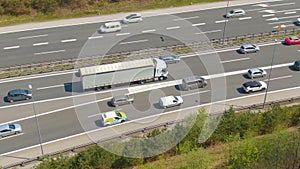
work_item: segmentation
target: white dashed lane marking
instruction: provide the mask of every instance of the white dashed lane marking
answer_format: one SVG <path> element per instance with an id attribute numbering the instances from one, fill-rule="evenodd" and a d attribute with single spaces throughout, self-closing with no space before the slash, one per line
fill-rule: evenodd
<path id="1" fill-rule="evenodd" d="M 96 36 L 92 37 L 87 38 L 89 39 L 94 39 L 103 38 L 103 36 Z"/>
<path id="2" fill-rule="evenodd" d="M 61 40 L 62 43 L 73 42 L 78 40 L 76 39 L 67 39 L 65 40 Z"/>
<path id="3" fill-rule="evenodd" d="M 171 27 L 165 28 L 168 30 L 179 29 L 181 27 L 177 26 L 173 26 L 175 27 Z"/>
<path id="4" fill-rule="evenodd" d="M 242 17 L 244 18 L 239 18 L 239 20 L 248 20 L 253 18 L 251 17 Z"/>
<path id="5" fill-rule="evenodd" d="M 129 33 L 122 33 L 120 34 L 116 34 L 116 36 L 123 36 L 131 34 Z"/>
<path id="6" fill-rule="evenodd" d="M 155 32 L 157 30 L 154 29 L 150 29 L 152 30 L 145 30 L 141 32 L 144 33 Z"/>
<path id="7" fill-rule="evenodd" d="M 40 42 L 42 43 L 37 43 L 33 44 L 33 46 L 37 46 L 48 45 L 50 43 L 48 42 Z"/>
<path id="8" fill-rule="evenodd" d="M 192 26 L 199 26 L 207 24 L 205 23 L 198 23 L 196 24 L 192 24 Z"/>
<path id="9" fill-rule="evenodd" d="M 11 46 L 9 47 L 5 47 L 2 49 L 7 50 L 20 48 L 20 46 Z"/>
<path id="10" fill-rule="evenodd" d="M 218 20 L 220 21 L 215 21 L 215 23 L 221 23 L 228 22 L 228 20 Z"/>

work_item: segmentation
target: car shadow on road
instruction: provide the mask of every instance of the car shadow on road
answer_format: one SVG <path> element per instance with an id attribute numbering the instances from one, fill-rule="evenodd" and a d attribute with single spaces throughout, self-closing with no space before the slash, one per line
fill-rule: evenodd
<path id="1" fill-rule="evenodd" d="M 248 75 L 247 73 L 241 75 L 246 79 L 248 79 L 252 80 Z"/>
<path id="2" fill-rule="evenodd" d="M 95 125 L 99 127 L 103 127 L 103 124 L 100 119 L 98 119 L 95 121 Z"/>
<path id="3" fill-rule="evenodd" d="M 299 71 L 296 69 L 295 68 L 292 64 L 290 67 L 289 65 L 289 69 L 292 71 Z"/>
<path id="4" fill-rule="evenodd" d="M 8 103 L 9 102 L 7 96 L 4 96 L 3 98 L 3 102 Z"/>
<path id="5" fill-rule="evenodd" d="M 240 88 L 237 88 L 237 91 L 241 94 L 248 94 L 247 91 L 246 93 L 242 87 L 238 87 Z"/>
<path id="6" fill-rule="evenodd" d="M 82 90 L 81 83 L 79 82 L 71 82 L 67 83 L 64 83 L 64 86 L 65 92 L 82 92 Z"/>
<path id="7" fill-rule="evenodd" d="M 157 109 L 163 109 L 165 108 L 161 107 L 159 103 L 154 103 L 153 106 Z"/>

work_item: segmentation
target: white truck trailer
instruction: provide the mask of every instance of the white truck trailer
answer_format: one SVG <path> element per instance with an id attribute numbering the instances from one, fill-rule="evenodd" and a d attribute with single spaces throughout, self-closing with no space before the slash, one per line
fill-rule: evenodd
<path id="1" fill-rule="evenodd" d="M 116 85 L 132 83 L 140 83 L 142 84 L 149 81 L 163 80 L 167 78 L 168 76 L 167 64 L 162 60 L 156 58 L 152 59 L 151 57 L 147 59 L 143 59 L 128 61 L 109 64 L 106 64 L 88 67 L 84 67 L 79 69 L 80 78 L 83 91 L 89 89 L 93 89 L 98 90 L 100 89 L 111 88 L 111 86 Z"/>

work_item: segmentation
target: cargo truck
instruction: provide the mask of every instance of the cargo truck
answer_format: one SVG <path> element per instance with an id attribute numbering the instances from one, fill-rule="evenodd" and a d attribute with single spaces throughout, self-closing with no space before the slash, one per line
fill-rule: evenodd
<path id="1" fill-rule="evenodd" d="M 101 65 L 80 68 L 79 71 L 80 79 L 83 91 L 85 90 L 92 89 L 98 90 L 103 89 L 110 88 L 114 85 L 127 84 L 134 83 L 138 83 L 142 84 L 146 82 L 167 79 L 168 73 L 167 64 L 162 60 L 155 58 L 150 58 L 146 59 L 143 59 L 128 61 L 109 64 L 105 64 Z"/>

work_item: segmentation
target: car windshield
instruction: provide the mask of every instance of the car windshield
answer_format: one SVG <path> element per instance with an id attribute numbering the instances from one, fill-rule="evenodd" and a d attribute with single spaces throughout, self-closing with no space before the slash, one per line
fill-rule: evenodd
<path id="1" fill-rule="evenodd" d="M 178 101 L 179 100 L 178 97 L 174 96 L 175 100 Z"/>
<path id="2" fill-rule="evenodd" d="M 131 15 L 129 15 L 125 18 L 128 19 L 129 19 L 133 17 L 134 16 L 136 15 L 133 14 Z"/>
<path id="3" fill-rule="evenodd" d="M 15 129 L 15 125 L 10 124 L 9 127 L 11 129 Z"/>
<path id="4" fill-rule="evenodd" d="M 116 115 L 119 117 L 122 117 L 121 113 L 118 111 L 116 111 Z"/>

